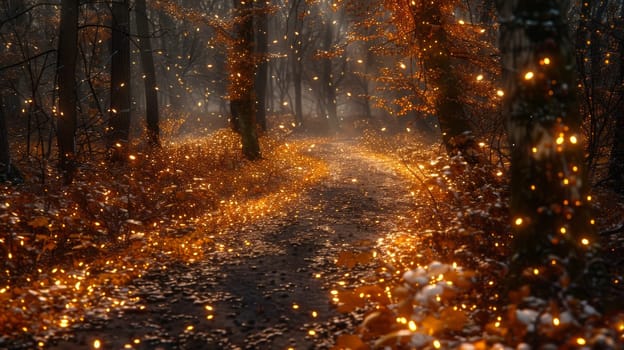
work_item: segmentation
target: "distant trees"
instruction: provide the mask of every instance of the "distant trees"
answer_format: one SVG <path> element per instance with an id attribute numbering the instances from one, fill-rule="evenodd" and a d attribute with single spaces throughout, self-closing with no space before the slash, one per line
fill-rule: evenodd
<path id="1" fill-rule="evenodd" d="M 561 292 L 580 285 L 588 254 L 595 242 L 593 223 L 589 207 L 588 184 L 581 126 L 583 121 L 576 95 L 577 77 L 574 46 L 565 17 L 564 1 L 509 0 L 498 2 L 501 30 L 500 44 L 503 72 L 503 84 L 505 93 L 504 112 L 508 127 L 507 132 L 511 148 L 511 213 L 514 231 L 514 243 L 509 282 L 513 289 L 528 285 L 533 295 L 552 297 Z"/>
<path id="2" fill-rule="evenodd" d="M 255 26 L 255 52 L 257 63 L 254 86 L 256 94 L 256 120 L 258 125 L 262 131 L 267 131 L 267 125 L 266 114 L 268 78 L 268 42 L 269 38 L 268 15 L 268 1 L 254 1 L 255 14 L 254 18 Z"/>

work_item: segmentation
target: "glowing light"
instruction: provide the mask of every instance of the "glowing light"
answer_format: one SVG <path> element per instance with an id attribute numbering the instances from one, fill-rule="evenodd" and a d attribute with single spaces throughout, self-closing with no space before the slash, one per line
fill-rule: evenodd
<path id="1" fill-rule="evenodd" d="M 310 336 L 314 336 L 316 335 L 316 331 L 314 330 L 309 330 L 308 333 Z"/>
<path id="2" fill-rule="evenodd" d="M 523 219 L 521 218 L 516 218 L 514 222 L 516 226 L 519 226 L 523 224 Z"/>
<path id="3" fill-rule="evenodd" d="M 485 77 L 481 74 L 479 74 L 478 76 L 477 74 L 476 80 L 478 81 L 482 81 L 484 78 Z"/>
<path id="4" fill-rule="evenodd" d="M 434 348 L 439 349 L 441 348 L 441 344 L 439 340 L 434 340 L 433 343 Z"/>
<path id="5" fill-rule="evenodd" d="M 560 233 L 562 234 L 566 234 L 567 231 L 565 227 L 561 227 L 560 229 Z"/>
<path id="6" fill-rule="evenodd" d="M 534 78 L 534 73 L 530 71 L 526 73 L 525 72 L 524 79 L 526 80 L 530 80 Z"/>
<path id="7" fill-rule="evenodd" d="M 551 62 L 550 58 L 546 57 L 540 62 L 544 65 L 549 65 Z"/>
<path id="8" fill-rule="evenodd" d="M 580 337 L 576 339 L 576 343 L 581 346 L 586 345 L 586 340 L 584 338 Z"/>
<path id="9" fill-rule="evenodd" d="M 96 349 L 100 349 L 101 347 L 101 341 L 99 339 L 95 339 L 93 342 L 93 348 Z"/>
<path id="10" fill-rule="evenodd" d="M 412 320 L 411 319 L 408 323 L 408 327 L 410 331 L 415 332 L 417 330 L 417 326 L 415 322 Z"/>
<path id="11" fill-rule="evenodd" d="M 564 135 L 562 134 L 560 134 L 556 140 L 557 145 L 560 145 L 564 143 L 565 139 L 564 140 Z"/>
<path id="12" fill-rule="evenodd" d="M 576 136 L 572 135 L 571 137 L 570 135 L 569 141 L 570 139 L 570 143 L 575 144 L 579 141 L 578 140 Z"/>
<path id="13" fill-rule="evenodd" d="M 560 321 L 559 318 L 555 317 L 556 318 L 553 318 L 552 322 L 554 326 L 558 326 L 560 325 Z"/>
<path id="14" fill-rule="evenodd" d="M 581 242 L 583 245 L 587 245 L 586 246 L 590 244 L 590 242 L 587 238 L 583 238 L 582 240 L 581 238 Z"/>
<path id="15" fill-rule="evenodd" d="M 503 97 L 505 93 L 504 92 L 503 90 L 497 90 L 497 93 L 496 91 L 497 96 L 502 97 Z"/>
<path id="16" fill-rule="evenodd" d="M 539 269 L 535 268 L 533 270 L 533 274 L 535 275 L 539 275 Z"/>
<path id="17" fill-rule="evenodd" d="M 404 63 L 400 63 L 399 65 L 401 69 L 406 69 L 407 67 Z"/>

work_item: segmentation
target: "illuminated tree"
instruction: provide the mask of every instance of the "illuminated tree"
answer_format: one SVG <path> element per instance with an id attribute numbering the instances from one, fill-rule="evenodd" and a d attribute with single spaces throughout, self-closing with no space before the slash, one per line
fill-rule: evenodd
<path id="1" fill-rule="evenodd" d="M 370 16 L 363 23 L 367 26 L 379 27 L 376 32 L 382 42 L 373 49 L 376 54 L 386 57 L 377 77 L 377 89 L 382 92 L 381 97 L 376 97 L 376 104 L 395 116 L 402 116 L 417 113 L 421 118 L 432 116 L 437 119 L 447 152 L 452 155 L 461 154 L 466 161 L 473 164 L 481 162 L 483 157 L 476 141 L 475 123 L 484 114 L 495 115 L 493 104 L 483 102 L 491 99 L 495 92 L 490 83 L 497 77 L 493 74 L 494 61 L 494 49 L 487 39 L 487 32 L 471 14 L 470 2 L 450 0 L 433 2 L 424 0 L 407 1 L 399 0 L 388 0 L 377 3 L 368 2 Z M 355 6 L 359 6 L 360 2 L 354 2 Z"/>
<path id="2" fill-rule="evenodd" d="M 6 124 L 6 119 L 5 108 L 2 97 L 0 94 L 0 181 L 6 181 L 19 182 L 23 181 L 22 176 L 19 170 L 12 162 L 10 154 L 10 150 L 8 136 L 8 132 Z"/>
<path id="3" fill-rule="evenodd" d="M 63 174 L 64 183 L 68 184 L 72 182 L 76 165 L 76 160 L 75 139 L 77 120 L 76 64 L 78 53 L 78 24 L 79 0 L 63 0 L 61 4 L 61 16 L 57 60 L 59 103 L 57 125 L 57 136 L 59 159 L 59 167 Z"/>
<path id="4" fill-rule="evenodd" d="M 575 88 L 577 84 L 574 51 L 565 17 L 564 1 L 521 0 L 508 0 L 497 3 L 501 23 L 500 38 L 505 96 L 504 113 L 507 120 L 509 141 L 511 146 L 511 214 L 514 230 L 514 240 L 509 283 L 512 289 L 525 285 L 531 285 L 533 295 L 553 297 L 563 289 L 578 287 L 585 268 L 585 260 L 594 242 L 593 221 L 590 216 L 588 188 L 585 165 L 581 126 L 582 121 Z"/>
<path id="5" fill-rule="evenodd" d="M 135 14 L 138 34 L 139 38 L 137 39 L 139 46 L 141 62 L 144 77 L 146 112 L 146 121 L 149 145 L 156 146 L 160 145 L 159 136 L 159 118 L 157 88 L 154 63 L 150 36 L 148 22 L 145 0 L 136 0 L 136 12 Z"/>
<path id="6" fill-rule="evenodd" d="M 234 0 L 234 37 L 228 54 L 229 70 L 229 94 L 232 117 L 237 130 L 241 136 L 243 153 L 248 160 L 260 159 L 260 151 L 256 128 L 255 109 L 254 77 L 255 71 L 254 48 L 253 2 L 243 0 Z"/>
<path id="7" fill-rule="evenodd" d="M 110 96 L 110 107 L 108 129 L 108 147 L 110 160 L 115 161 L 125 161 L 129 139 L 130 127 L 130 113 L 131 105 L 130 82 L 130 46 L 129 31 L 130 27 L 129 4 L 129 0 L 117 0 L 112 2 L 112 41 L 111 50 L 112 54 L 111 65 Z"/>

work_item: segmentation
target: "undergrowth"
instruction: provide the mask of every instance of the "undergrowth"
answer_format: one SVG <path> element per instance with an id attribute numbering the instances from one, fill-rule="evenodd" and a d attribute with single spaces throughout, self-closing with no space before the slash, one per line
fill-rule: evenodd
<path id="1" fill-rule="evenodd" d="M 228 130 L 220 130 L 207 137 L 191 138 L 169 143 L 159 150 L 133 152 L 124 166 L 110 165 L 101 160 L 83 164 L 73 184 L 63 187 L 53 168 L 49 170 L 54 176 L 44 185 L 27 181 L 19 185 L 2 184 L 3 197 L 0 203 L 0 250 L 2 273 L 0 281 L 0 333 L 6 337 L 23 337 L 42 342 L 56 329 L 68 328 L 91 313 L 107 313 L 117 308 L 129 307 L 135 298 L 128 295 L 119 295 L 128 281 L 171 259 L 189 263 L 198 260 L 207 252 L 225 248 L 219 242 L 219 235 L 246 222 L 279 213 L 306 187 L 325 176 L 326 170 L 322 161 L 305 156 L 302 142 L 286 143 L 275 134 L 261 139 L 264 158 L 256 162 L 245 161 L 240 154 L 239 136 Z"/>
<path id="2" fill-rule="evenodd" d="M 387 157 L 392 167 L 419 185 L 415 195 L 415 211 L 407 215 L 413 219 L 399 230 L 378 243 L 378 260 L 381 265 L 373 285 L 342 288 L 337 298 L 338 308 L 347 313 L 359 308 L 365 312 L 364 320 L 354 334 L 340 334 L 336 339 L 335 349 L 556 349 L 618 349 L 624 339 L 624 314 L 622 310 L 622 270 L 616 261 L 610 260 L 611 290 L 601 293 L 603 300 L 573 300 L 560 296 L 561 300 L 547 301 L 530 298 L 528 291 L 509 291 L 504 287 L 512 237 L 508 215 L 507 169 L 489 164 L 468 166 L 461 157 L 448 158 L 437 144 L 424 144 L 418 136 L 404 133 L 393 135 L 366 132 L 363 143 L 375 154 Z M 623 205 L 614 205 L 612 196 L 603 193 L 596 207 L 604 210 L 599 221 L 602 232 L 622 223 Z M 602 235 L 604 254 L 612 257 L 623 251 L 622 240 L 612 235 Z M 356 303 L 351 298 L 366 299 Z"/>

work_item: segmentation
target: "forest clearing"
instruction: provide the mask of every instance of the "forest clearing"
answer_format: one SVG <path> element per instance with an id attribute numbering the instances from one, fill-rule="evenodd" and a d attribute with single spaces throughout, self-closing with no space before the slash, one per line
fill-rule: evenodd
<path id="1" fill-rule="evenodd" d="M 8 0 L 0 2 L 0 339 L 0 349 L 442 349 L 481 350 L 624 349 L 624 4 L 619 0 L 591 1 L 535 0 L 163 0 L 58 1 Z"/>

